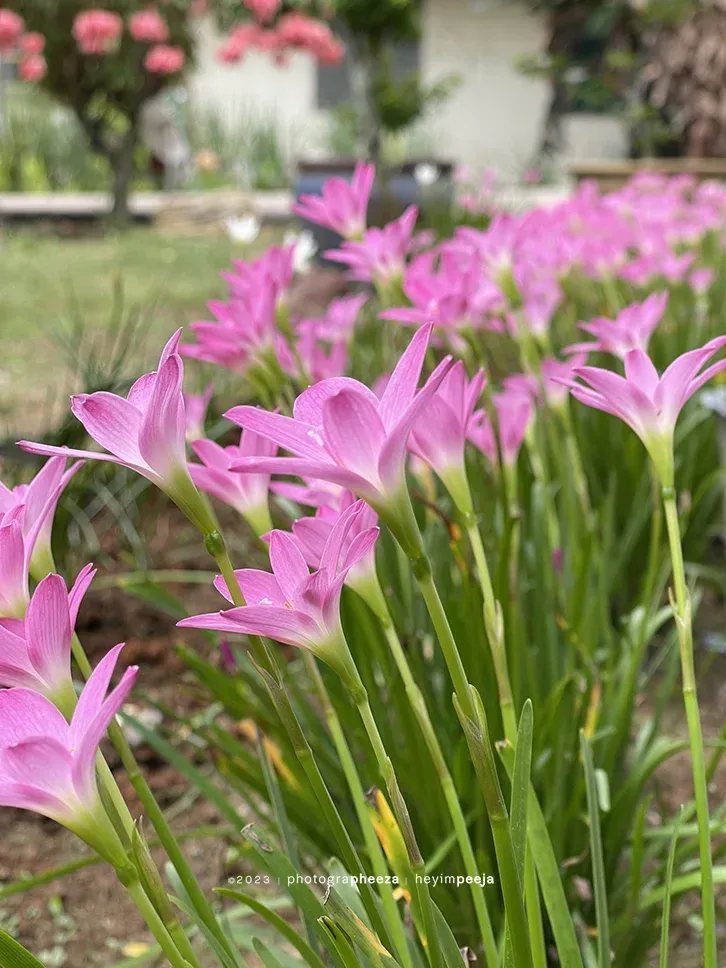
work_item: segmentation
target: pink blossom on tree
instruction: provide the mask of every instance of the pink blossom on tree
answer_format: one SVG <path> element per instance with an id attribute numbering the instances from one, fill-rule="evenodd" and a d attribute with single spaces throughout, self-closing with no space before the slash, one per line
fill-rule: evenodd
<path id="1" fill-rule="evenodd" d="M 123 21 L 119 15 L 110 11 L 95 9 L 80 13 L 75 18 L 72 31 L 81 52 L 87 55 L 104 55 L 109 53 L 115 46 L 121 36 L 123 28 Z"/>
<path id="2" fill-rule="evenodd" d="M 144 66 L 150 73 L 159 74 L 174 74 L 182 70 L 185 62 L 185 54 L 180 46 L 158 45 L 151 48 L 146 55 L 144 61 Z"/>
<path id="3" fill-rule="evenodd" d="M 169 29 L 167 23 L 155 8 L 151 7 L 146 10 L 138 11 L 131 16 L 128 23 L 129 31 L 134 40 L 144 43 L 163 44 L 169 39 Z"/>

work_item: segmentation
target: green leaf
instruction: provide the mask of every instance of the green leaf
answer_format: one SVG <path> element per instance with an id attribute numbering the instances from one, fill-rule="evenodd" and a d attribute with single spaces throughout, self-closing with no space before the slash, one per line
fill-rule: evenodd
<path id="1" fill-rule="evenodd" d="M 318 922 L 320 930 L 324 933 L 337 952 L 345 968 L 360 968 L 360 962 L 350 942 L 340 927 L 330 918 L 326 917 L 321 917 Z"/>
<path id="2" fill-rule="evenodd" d="M 313 950 L 304 938 L 281 917 L 256 898 L 237 890 L 226 888 L 220 888 L 215 890 L 218 895 L 232 898 L 241 902 L 265 920 L 276 930 L 296 949 L 311 968 L 325 968 L 324 964 L 318 955 Z"/>
<path id="3" fill-rule="evenodd" d="M 592 872 L 598 933 L 598 960 L 599 968 L 609 968 L 611 962 L 610 951 L 610 938 L 607 891 L 605 876 L 602 846 L 597 785 L 590 747 L 584 733 L 580 733 L 581 752 L 585 773 L 590 835 Z"/>
<path id="4" fill-rule="evenodd" d="M 563 886 L 558 865 L 545 819 L 532 784 L 530 782 L 528 809 L 528 841 L 539 879 L 543 899 L 547 910 L 562 968 L 583 968 L 582 957 L 572 917 Z M 499 751 L 510 779 L 513 775 L 514 761 L 514 751 L 509 747 L 499 747 Z"/>
<path id="5" fill-rule="evenodd" d="M 40 961 L 18 942 L 0 928 L 0 965 L 4 968 L 44 968 Z"/>
<path id="6" fill-rule="evenodd" d="M 677 843 L 685 808 L 681 807 L 673 832 L 670 845 L 666 871 L 666 878 L 664 888 L 664 900 L 661 931 L 659 968 L 667 968 L 668 962 L 669 936 L 671 901 L 671 891 L 675 864 Z"/>

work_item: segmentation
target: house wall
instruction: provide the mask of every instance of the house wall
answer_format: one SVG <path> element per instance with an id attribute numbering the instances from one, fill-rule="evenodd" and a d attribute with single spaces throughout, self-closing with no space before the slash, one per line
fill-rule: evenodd
<path id="1" fill-rule="evenodd" d="M 420 142 L 439 156 L 478 169 L 491 164 L 510 176 L 517 176 L 531 160 L 537 144 L 548 100 L 547 82 L 524 77 L 516 68 L 517 57 L 543 49 L 546 39 L 545 23 L 512 0 L 425 0 L 420 62 L 424 80 L 431 82 L 451 74 L 461 77 L 455 93 L 425 120 Z M 196 70 L 189 78 L 190 97 L 199 110 L 211 109 L 223 114 L 231 125 L 239 125 L 252 116 L 277 117 L 291 156 L 323 156 L 326 151 L 325 131 L 328 113 L 317 108 L 317 65 L 305 54 L 292 55 L 287 66 L 278 68 L 267 54 L 251 53 L 237 66 L 218 64 L 214 55 L 222 40 L 208 21 L 200 26 Z M 617 122 L 589 118 L 582 123 L 576 117 L 564 127 L 570 143 L 568 157 L 618 157 L 622 143 Z"/>
<path id="2" fill-rule="evenodd" d="M 462 83 L 439 112 L 433 115 L 430 124 L 436 135 L 436 142 L 446 146 L 445 152 L 456 160 L 475 167 L 492 164 L 505 172 L 517 171 L 526 165 L 536 146 L 541 120 L 547 103 L 547 87 L 544 82 L 523 77 L 514 64 L 517 56 L 542 49 L 546 36 L 542 21 L 527 12 L 525 8 L 508 0 L 428 0 L 425 5 L 422 45 L 422 70 L 426 79 L 432 81 L 448 74 L 459 74 Z"/>

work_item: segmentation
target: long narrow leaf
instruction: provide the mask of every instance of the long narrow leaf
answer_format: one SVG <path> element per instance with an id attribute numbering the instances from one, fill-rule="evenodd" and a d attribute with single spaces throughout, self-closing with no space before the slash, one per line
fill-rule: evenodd
<path id="1" fill-rule="evenodd" d="M 590 832 L 591 857 L 598 935 L 598 958 L 599 968 L 609 968 L 611 959 L 610 954 L 610 936 L 607 891 L 606 887 L 599 812 L 599 805 L 597 785 L 590 747 L 584 733 L 580 733 L 581 752 L 585 773 Z"/>

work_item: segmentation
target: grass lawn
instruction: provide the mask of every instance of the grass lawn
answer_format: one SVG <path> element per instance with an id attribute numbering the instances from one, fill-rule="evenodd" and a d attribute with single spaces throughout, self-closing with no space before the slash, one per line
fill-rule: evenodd
<path id="1" fill-rule="evenodd" d="M 243 253 L 221 233 L 199 237 L 163 235 L 150 228 L 135 228 L 125 234 L 67 239 L 26 230 L 10 233 L 0 244 L 0 425 L 0 435 L 28 427 L 28 402 L 34 410 L 48 406 L 51 398 L 63 398 L 73 387 L 69 355 L 59 350 L 57 336 L 70 330 L 72 322 L 83 321 L 83 340 L 97 342 L 103 353 L 103 333 L 112 323 L 115 284 L 121 282 L 125 309 L 146 308 L 133 355 L 134 364 L 140 368 L 158 358 L 159 348 L 174 329 L 206 316 L 205 302 L 224 295 L 225 285 L 218 274 Z M 264 233 L 257 245 L 260 249 L 276 240 L 275 232 Z"/>

